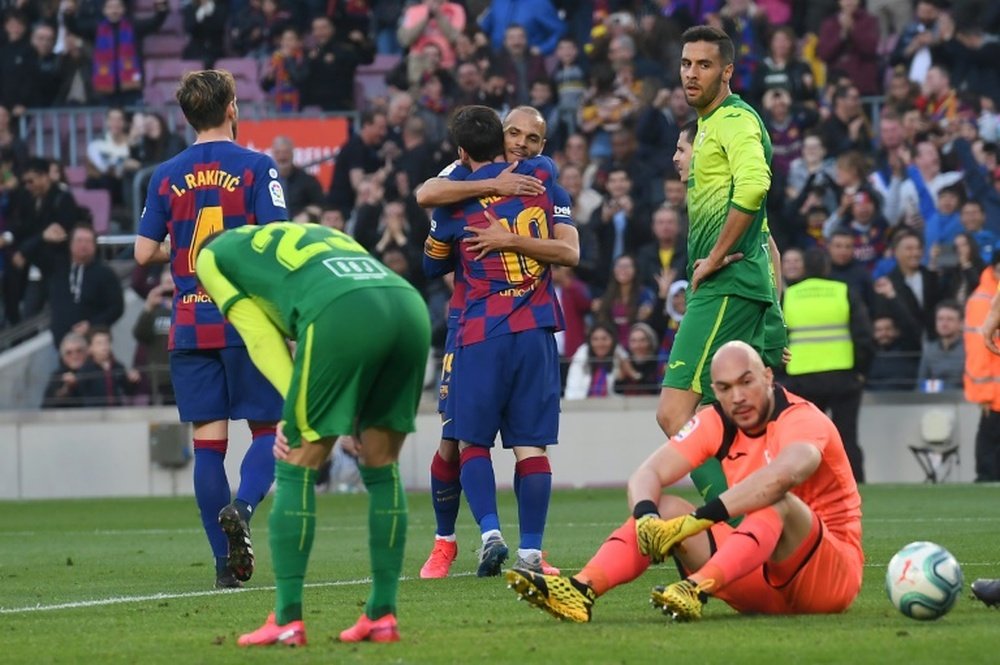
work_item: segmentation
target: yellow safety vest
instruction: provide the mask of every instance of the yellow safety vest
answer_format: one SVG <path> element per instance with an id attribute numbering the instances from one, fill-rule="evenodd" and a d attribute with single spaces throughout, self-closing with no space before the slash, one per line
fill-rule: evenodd
<path id="1" fill-rule="evenodd" d="M 854 366 L 854 347 L 850 332 L 850 308 L 847 285 L 841 282 L 819 278 L 809 278 L 787 288 L 784 295 L 783 311 L 788 331 L 789 348 L 792 358 L 786 369 L 789 376 L 850 369 Z"/>

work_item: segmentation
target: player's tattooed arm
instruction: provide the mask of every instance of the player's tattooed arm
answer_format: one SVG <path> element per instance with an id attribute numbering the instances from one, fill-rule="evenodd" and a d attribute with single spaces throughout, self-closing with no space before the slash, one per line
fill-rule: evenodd
<path id="1" fill-rule="evenodd" d="M 495 178 L 480 180 L 451 180 L 445 177 L 437 177 L 429 179 L 418 188 L 415 193 L 417 203 L 424 208 L 440 207 L 460 202 L 471 198 L 491 196 L 532 196 L 544 193 L 545 189 L 540 180 L 532 176 L 514 173 L 515 163 L 510 165 Z"/>

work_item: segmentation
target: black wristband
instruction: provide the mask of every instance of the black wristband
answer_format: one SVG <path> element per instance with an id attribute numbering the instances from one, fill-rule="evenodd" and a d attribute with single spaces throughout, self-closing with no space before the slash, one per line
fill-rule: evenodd
<path id="1" fill-rule="evenodd" d="M 659 517 L 658 507 L 655 501 L 647 500 L 643 500 L 636 504 L 633 510 L 633 518 L 638 519 L 646 515 L 650 515 L 651 514 Z"/>
<path id="2" fill-rule="evenodd" d="M 721 498 L 717 497 L 707 503 L 701 506 L 694 511 L 693 516 L 698 519 L 707 519 L 716 522 L 722 522 L 729 519 L 730 515 Z"/>

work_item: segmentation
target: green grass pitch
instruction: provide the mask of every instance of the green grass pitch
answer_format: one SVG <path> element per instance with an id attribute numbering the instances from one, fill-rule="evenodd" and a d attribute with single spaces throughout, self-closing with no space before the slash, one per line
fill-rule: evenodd
<path id="1" fill-rule="evenodd" d="M 306 602 L 307 648 L 242 650 L 235 645 L 236 636 L 259 626 L 274 601 L 263 506 L 254 526 L 259 568 L 245 590 L 219 593 L 211 589 L 214 576 L 193 498 L 16 502 L 0 502 L 0 663 L 275 663 L 769 663 L 996 663 L 1000 614 L 969 598 L 968 583 L 977 578 L 1000 576 L 1000 520 L 997 486 L 942 485 L 864 487 L 864 538 L 867 560 L 863 592 L 848 613 L 836 616 L 784 617 L 741 617 L 716 600 L 709 603 L 704 620 L 695 624 L 671 624 L 647 603 L 651 586 L 678 579 L 672 566 L 654 567 L 638 580 L 599 599 L 590 625 L 563 624 L 515 599 L 500 578 L 479 579 L 474 576 L 477 534 L 465 509 L 459 522 L 460 554 L 451 579 L 424 581 L 415 578 L 432 542 L 433 518 L 427 494 L 411 494 L 409 538 L 400 601 L 401 643 L 389 645 L 345 645 L 334 641 L 337 633 L 357 618 L 367 592 L 366 496 L 320 495 L 318 530 L 307 580 Z M 948 548 L 962 564 L 966 587 L 952 612 L 937 622 L 917 622 L 899 615 L 886 599 L 883 587 L 885 565 L 898 548 L 913 540 L 932 540 Z M 627 512 L 623 490 L 557 491 L 553 497 L 546 540 L 550 561 L 570 572 L 579 569 Z M 516 511 L 511 494 L 502 493 L 500 506 L 508 540 L 516 541 Z"/>

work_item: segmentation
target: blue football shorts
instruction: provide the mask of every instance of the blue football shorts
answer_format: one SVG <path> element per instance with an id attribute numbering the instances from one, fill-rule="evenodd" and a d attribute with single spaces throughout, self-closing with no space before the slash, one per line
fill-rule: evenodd
<path id="1" fill-rule="evenodd" d="M 170 352 L 170 371 L 181 422 L 204 422 L 222 420 L 244 420 L 270 422 L 279 422 L 282 414 L 283 398 L 252 362 L 245 347 L 229 347 L 218 349 L 196 350 L 175 350 Z"/>

